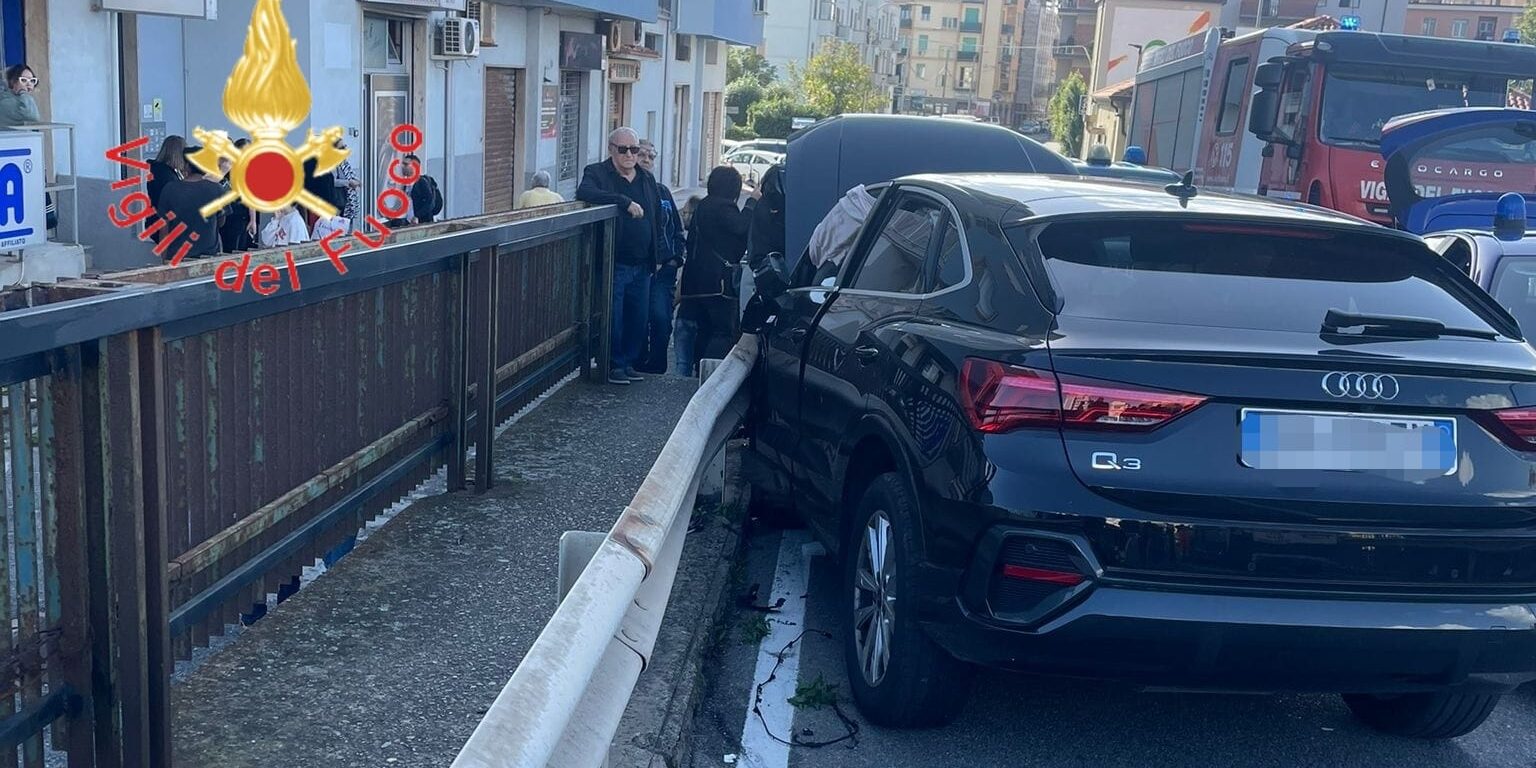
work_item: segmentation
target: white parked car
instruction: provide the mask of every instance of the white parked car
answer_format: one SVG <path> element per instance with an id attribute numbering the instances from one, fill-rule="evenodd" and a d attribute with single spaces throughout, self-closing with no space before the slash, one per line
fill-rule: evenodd
<path id="1" fill-rule="evenodd" d="M 751 149 L 739 149 L 723 157 L 722 163 L 733 166 L 741 175 L 745 184 L 755 187 L 758 181 L 769 168 L 776 164 L 783 162 L 785 154 Z"/>

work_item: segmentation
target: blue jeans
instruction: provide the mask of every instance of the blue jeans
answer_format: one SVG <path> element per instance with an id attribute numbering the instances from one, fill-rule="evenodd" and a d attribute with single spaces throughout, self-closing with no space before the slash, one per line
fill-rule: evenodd
<path id="1" fill-rule="evenodd" d="M 674 337 L 675 351 L 675 372 L 678 376 L 691 377 L 695 375 L 694 368 L 696 364 L 696 344 L 698 325 L 695 321 L 679 317 L 676 322 L 676 328 Z"/>
<path id="2" fill-rule="evenodd" d="M 648 338 L 643 368 L 648 373 L 663 374 L 667 372 L 668 348 L 671 338 L 673 311 L 673 298 L 677 274 L 677 267 L 664 266 L 651 277 Z"/>
<path id="3" fill-rule="evenodd" d="M 614 264 L 613 299 L 611 321 L 611 370 L 615 372 L 625 371 L 633 367 L 639 360 L 646 334 L 651 270 L 645 265 Z"/>

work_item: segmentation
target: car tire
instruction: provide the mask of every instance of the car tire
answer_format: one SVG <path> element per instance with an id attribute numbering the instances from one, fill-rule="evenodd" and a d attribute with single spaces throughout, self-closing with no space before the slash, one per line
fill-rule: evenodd
<path id="1" fill-rule="evenodd" d="M 896 728 L 938 727 L 952 721 L 966 703 L 973 671 L 971 666 L 953 658 L 924 634 L 911 609 L 915 604 L 916 504 L 904 481 L 894 472 L 875 477 L 866 490 L 844 534 L 842 548 L 843 639 L 845 663 L 853 697 L 862 715 L 873 724 Z M 871 552 L 871 534 L 881 552 Z"/>
<path id="2" fill-rule="evenodd" d="M 1346 694 L 1342 697 L 1355 716 L 1366 724 L 1385 733 L 1412 738 L 1431 739 L 1447 739 L 1466 735 L 1481 726 L 1498 704 L 1501 694 L 1448 691 L 1395 695 Z"/>

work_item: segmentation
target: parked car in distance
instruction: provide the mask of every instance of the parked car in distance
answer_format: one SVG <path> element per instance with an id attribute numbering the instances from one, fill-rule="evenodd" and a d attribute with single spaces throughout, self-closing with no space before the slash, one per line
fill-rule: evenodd
<path id="1" fill-rule="evenodd" d="M 1524 330 L 1536 328 L 1536 235 L 1526 233 L 1527 204 L 1519 193 L 1509 193 L 1500 198 L 1492 226 L 1487 229 L 1462 229 L 1438 232 L 1423 236 L 1425 242 L 1473 280 L 1516 318 Z"/>
<path id="2" fill-rule="evenodd" d="M 734 167 L 741 175 L 745 183 L 749 186 L 755 186 L 769 168 L 778 163 L 783 162 L 784 155 L 765 151 L 749 149 L 739 149 L 722 158 L 722 163 Z"/>
<path id="3" fill-rule="evenodd" d="M 744 141 L 737 144 L 733 150 L 754 150 L 782 154 L 787 151 L 788 140 L 782 139 L 759 138 Z"/>
<path id="4" fill-rule="evenodd" d="M 941 724 L 958 713 L 978 665 L 1181 690 L 1336 693 L 1362 722 L 1392 734 L 1436 739 L 1460 736 L 1480 726 L 1507 691 L 1536 677 L 1536 519 L 1530 479 L 1536 472 L 1536 354 L 1509 313 L 1415 236 L 1321 209 L 1197 190 L 1066 176 L 957 174 L 906 176 L 884 185 L 851 254 L 832 279 L 754 298 L 742 325 L 763 343 L 753 390 L 749 468 L 758 492 L 793 507 L 841 563 L 841 640 L 854 700 L 870 722 L 897 727 Z"/>

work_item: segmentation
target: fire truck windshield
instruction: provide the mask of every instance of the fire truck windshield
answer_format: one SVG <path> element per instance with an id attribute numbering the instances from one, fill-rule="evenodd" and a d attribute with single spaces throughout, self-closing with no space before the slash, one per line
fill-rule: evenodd
<path id="1" fill-rule="evenodd" d="M 1374 65 L 1340 64 L 1327 67 L 1322 98 L 1320 137 L 1327 144 L 1379 147 L 1381 127 L 1392 117 L 1427 110 L 1473 106 L 1505 106 L 1511 77 L 1449 70 L 1407 69 Z"/>

